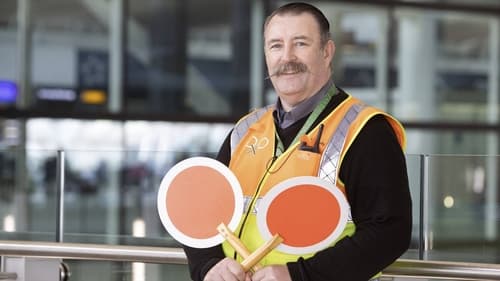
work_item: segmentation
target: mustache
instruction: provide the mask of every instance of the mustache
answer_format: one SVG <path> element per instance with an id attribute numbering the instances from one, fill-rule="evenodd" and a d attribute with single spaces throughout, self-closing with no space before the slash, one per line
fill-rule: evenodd
<path id="1" fill-rule="evenodd" d="M 269 79 L 274 76 L 280 76 L 287 73 L 303 73 L 308 71 L 307 65 L 304 64 L 300 62 L 291 61 L 291 62 L 284 63 L 277 66 L 275 70 L 268 76 L 264 79 Z"/>

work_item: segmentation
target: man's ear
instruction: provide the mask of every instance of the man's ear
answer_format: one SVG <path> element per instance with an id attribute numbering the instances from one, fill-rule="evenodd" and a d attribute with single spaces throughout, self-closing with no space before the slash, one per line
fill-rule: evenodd
<path id="1" fill-rule="evenodd" d="M 324 47 L 324 57 L 328 62 L 328 64 L 330 64 L 332 60 L 335 53 L 335 48 L 336 48 L 334 43 L 333 40 L 328 40 Z"/>

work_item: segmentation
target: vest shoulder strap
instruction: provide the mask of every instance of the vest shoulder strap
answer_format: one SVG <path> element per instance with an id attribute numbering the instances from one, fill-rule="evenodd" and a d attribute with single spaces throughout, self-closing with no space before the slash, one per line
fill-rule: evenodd
<path id="1" fill-rule="evenodd" d="M 320 168 L 318 172 L 318 176 L 331 182 L 334 186 L 336 185 L 337 175 L 342 154 L 348 136 L 348 132 L 352 124 L 357 118 L 360 112 L 368 106 L 360 101 L 353 99 L 353 104 L 351 105 L 328 142 L 321 159 L 320 164 Z"/>
<path id="2" fill-rule="evenodd" d="M 406 140 L 404 130 L 401 124 L 392 116 L 377 108 L 365 104 L 359 100 L 353 99 L 353 103 L 348 110 L 329 141 L 322 156 L 318 176 L 331 182 L 336 186 L 339 169 L 346 152 L 349 148 L 356 137 L 368 121 L 376 115 L 380 115 L 384 116 L 391 126 L 403 150 L 405 149 Z"/>
<path id="3" fill-rule="evenodd" d="M 230 144 L 231 150 L 231 156 L 243 137 L 247 132 L 252 125 L 260 120 L 264 115 L 264 114 L 270 110 L 274 110 L 275 105 L 273 104 L 255 110 L 246 115 L 239 120 L 234 127 L 231 134 Z"/>

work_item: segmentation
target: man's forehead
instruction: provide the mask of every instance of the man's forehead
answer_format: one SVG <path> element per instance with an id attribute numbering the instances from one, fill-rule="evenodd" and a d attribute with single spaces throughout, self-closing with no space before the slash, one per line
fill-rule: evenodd
<path id="1" fill-rule="evenodd" d="M 272 18 L 270 20 L 265 28 L 264 33 L 264 38 L 266 41 L 270 40 L 274 40 L 285 37 L 285 36 L 293 38 L 312 38 L 319 35 L 319 26 L 316 21 L 312 15 L 308 13 L 294 14 L 287 13 L 282 15 L 280 14 L 276 15 Z"/>

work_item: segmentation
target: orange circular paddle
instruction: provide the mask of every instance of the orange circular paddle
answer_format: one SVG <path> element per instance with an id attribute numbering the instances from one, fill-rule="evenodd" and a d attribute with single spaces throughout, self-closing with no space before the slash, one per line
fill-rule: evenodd
<path id="1" fill-rule="evenodd" d="M 340 190 L 329 182 L 310 176 L 301 176 L 286 180 L 273 187 L 262 199 L 258 206 L 257 221 L 258 227 L 265 240 L 278 233 L 284 240 L 276 249 L 286 253 L 299 255 L 313 253 L 325 248 L 337 239 L 345 228 L 347 222 L 349 207 L 344 195 Z"/>
<path id="2" fill-rule="evenodd" d="M 210 158 L 202 157 L 192 157 L 178 163 L 170 169 L 161 181 L 157 199 L 158 212 L 163 225 L 172 237 L 181 243 L 192 247 L 201 248 L 211 247 L 223 242 L 224 238 L 218 233 L 217 226 L 223 223 L 233 230 L 237 227 L 243 211 L 243 196 L 239 182 L 232 172 L 223 164 Z"/>

